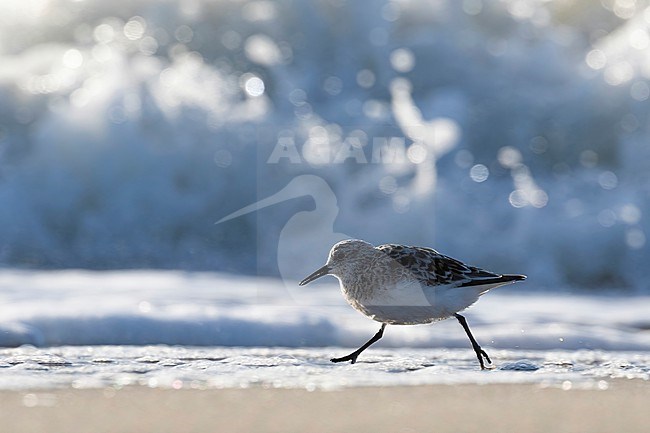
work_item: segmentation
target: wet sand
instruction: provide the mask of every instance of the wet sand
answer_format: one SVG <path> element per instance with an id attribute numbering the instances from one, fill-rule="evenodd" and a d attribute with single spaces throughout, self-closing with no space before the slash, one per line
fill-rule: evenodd
<path id="1" fill-rule="evenodd" d="M 650 384 L 644 381 L 618 380 L 609 383 L 608 389 L 564 390 L 557 388 L 542 388 L 538 385 L 445 385 L 406 387 L 356 388 L 333 391 L 313 391 L 282 389 L 267 389 L 179 390 L 132 387 L 122 389 L 22 391 L 0 391 L 0 431 L 9 433 L 38 432 L 146 433 L 237 432 L 354 432 L 392 433 L 403 432 L 551 432 L 556 433 L 581 432 L 648 432 L 650 428 Z"/>

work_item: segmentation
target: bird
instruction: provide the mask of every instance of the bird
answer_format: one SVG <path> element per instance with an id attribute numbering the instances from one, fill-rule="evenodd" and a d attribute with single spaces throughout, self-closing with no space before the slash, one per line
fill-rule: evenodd
<path id="1" fill-rule="evenodd" d="M 358 349 L 346 356 L 330 359 L 335 363 L 350 361 L 353 365 L 361 353 L 381 338 L 387 325 L 406 325 L 427 324 L 455 317 L 463 328 L 478 359 L 481 370 L 485 369 L 485 362 L 492 364 L 491 360 L 473 336 L 465 318 L 459 313 L 475 303 L 479 297 L 494 288 L 526 279 L 526 275 L 512 274 L 497 274 L 462 262 L 442 254 L 431 248 L 391 244 L 386 244 L 375 247 L 370 243 L 357 239 L 349 239 L 338 242 L 331 248 L 326 264 L 299 282 L 299 286 L 303 286 L 323 276 L 332 275 L 339 280 L 342 293 L 347 302 L 358 311 L 381 324 L 379 331 Z"/>

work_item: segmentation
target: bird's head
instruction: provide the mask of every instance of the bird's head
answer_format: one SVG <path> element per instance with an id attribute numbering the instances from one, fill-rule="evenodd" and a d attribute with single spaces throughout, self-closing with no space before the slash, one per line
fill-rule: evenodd
<path id="1" fill-rule="evenodd" d="M 334 245 L 330 251 L 328 259 L 326 264 L 308 276 L 298 284 L 302 286 L 325 275 L 333 275 L 340 278 L 354 271 L 359 267 L 369 263 L 377 252 L 373 245 L 364 241 L 355 239 L 341 241 Z"/>

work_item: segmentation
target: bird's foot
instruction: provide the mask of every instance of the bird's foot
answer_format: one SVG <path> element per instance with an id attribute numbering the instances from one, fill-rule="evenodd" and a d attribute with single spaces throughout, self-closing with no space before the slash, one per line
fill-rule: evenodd
<path id="1" fill-rule="evenodd" d="M 480 364 L 481 370 L 483 370 L 487 369 L 484 364 L 483 359 L 484 357 L 488 364 L 492 364 L 492 362 L 488 355 L 484 350 L 479 347 L 476 351 L 476 354 Z"/>
<path id="2" fill-rule="evenodd" d="M 331 362 L 336 363 L 350 361 L 352 365 L 353 364 L 357 362 L 356 361 L 358 355 L 354 354 L 351 354 L 346 356 L 338 358 L 334 358 L 330 359 Z"/>

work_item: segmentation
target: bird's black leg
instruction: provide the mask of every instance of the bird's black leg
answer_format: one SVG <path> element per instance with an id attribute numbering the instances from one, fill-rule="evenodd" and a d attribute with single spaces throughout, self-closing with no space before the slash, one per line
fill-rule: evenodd
<path id="1" fill-rule="evenodd" d="M 379 331 L 368 341 L 365 344 L 355 351 L 346 356 L 338 358 L 332 358 L 330 361 L 335 363 L 349 361 L 353 364 L 356 362 L 358 355 L 370 346 L 377 341 L 382 338 L 383 334 L 386 325 L 387 324 L 383 323 Z"/>
<path id="2" fill-rule="evenodd" d="M 465 317 L 459 314 L 454 314 L 454 315 L 460 323 L 464 329 L 471 342 L 473 348 L 479 361 L 481 369 L 485 369 L 483 360 L 484 356 L 489 364 L 491 364 L 491 361 L 489 357 L 486 352 L 482 349 L 473 336 L 467 324 Z"/>

